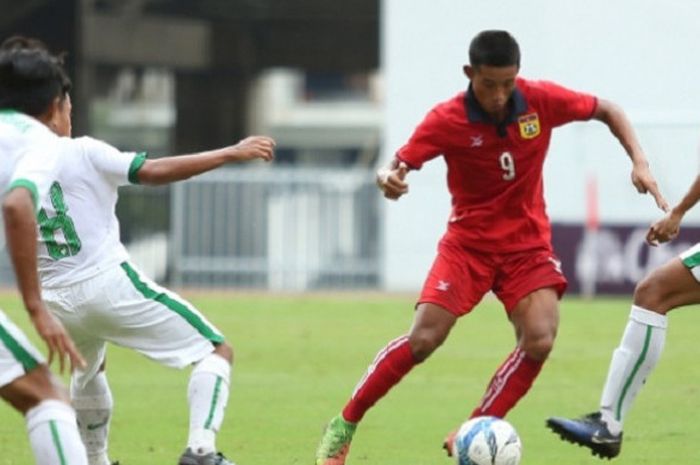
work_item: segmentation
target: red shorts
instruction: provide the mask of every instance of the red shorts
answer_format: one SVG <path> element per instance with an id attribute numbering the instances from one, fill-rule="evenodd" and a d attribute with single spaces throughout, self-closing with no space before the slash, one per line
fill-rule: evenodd
<path id="1" fill-rule="evenodd" d="M 468 313 L 474 308 L 488 291 L 493 291 L 505 307 L 506 311 L 510 313 L 521 299 L 539 289 L 551 287 L 555 290 L 560 298 L 566 290 L 567 281 L 560 269 L 560 263 L 551 250 L 545 248 L 518 252 L 500 254 L 479 252 L 459 246 L 449 240 L 442 239 L 439 244 L 437 256 L 425 282 L 418 303 L 433 303 L 446 309 L 458 317 Z"/>

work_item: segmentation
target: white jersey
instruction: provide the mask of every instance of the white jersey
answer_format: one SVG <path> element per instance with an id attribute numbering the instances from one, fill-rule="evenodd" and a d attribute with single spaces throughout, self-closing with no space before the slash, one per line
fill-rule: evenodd
<path id="1" fill-rule="evenodd" d="M 15 187 L 23 187 L 29 190 L 36 206 L 39 198 L 47 193 L 50 185 L 57 172 L 58 158 L 52 156 L 61 139 L 54 134 L 42 123 L 24 114 L 10 110 L 0 110 L 0 191 L 0 196 Z M 44 363 L 43 357 L 30 343 L 24 334 L 0 311 L 0 388 L 4 387 L 35 368 L 37 364 Z M 2 215 L 0 215 L 0 251 L 5 247 L 4 228 Z"/>
<path id="2" fill-rule="evenodd" d="M 127 260 L 128 255 L 120 240 L 119 223 L 115 213 L 119 186 L 137 182 L 136 174 L 145 161 L 145 153 L 122 152 L 105 143 L 89 137 L 64 140 L 64 159 L 48 194 L 40 198 L 39 224 L 40 228 L 39 239 L 42 244 L 39 248 L 39 270 L 42 286 L 48 288 L 70 285 L 94 276 L 103 270 Z"/>
<path id="3" fill-rule="evenodd" d="M 51 183 L 56 174 L 58 157 L 52 156 L 59 144 L 60 138 L 49 130 L 45 125 L 30 116 L 11 110 L 1 110 L 0 115 L 0 156 L 2 160 L 0 164 L 0 195 L 17 186 L 21 186 L 31 190 L 35 205 L 40 197 L 48 192 Z M 4 228 L 2 218 L 0 214 L 0 250 L 4 248 Z"/>

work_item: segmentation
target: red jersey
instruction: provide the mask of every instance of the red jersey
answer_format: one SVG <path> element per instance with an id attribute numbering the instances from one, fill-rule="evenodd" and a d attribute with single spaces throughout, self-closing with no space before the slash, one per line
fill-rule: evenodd
<path id="1" fill-rule="evenodd" d="M 420 169 L 425 162 L 442 154 L 447 164 L 447 181 L 452 200 L 452 209 L 446 236 L 456 240 L 463 246 L 487 252 L 513 252 L 542 247 L 551 248 L 551 227 L 546 213 L 543 192 L 543 166 L 553 128 L 574 121 L 589 120 L 597 108 L 597 100 L 594 96 L 570 90 L 550 82 L 529 80 L 517 78 L 515 90 L 509 102 L 509 114 L 503 123 L 495 124 L 483 110 L 470 89 L 434 107 L 416 129 L 406 145 L 398 151 L 397 157 L 413 169 Z"/>

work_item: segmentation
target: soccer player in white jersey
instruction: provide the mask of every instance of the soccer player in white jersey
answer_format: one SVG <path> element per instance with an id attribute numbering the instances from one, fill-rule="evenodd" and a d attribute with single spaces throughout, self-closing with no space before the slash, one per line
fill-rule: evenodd
<path id="1" fill-rule="evenodd" d="M 0 53 L 0 190 L 4 195 L 2 206 L 7 243 L 24 305 L 37 332 L 49 348 L 49 364 L 57 356 L 62 371 L 67 356 L 73 365 L 84 363 L 62 325 L 49 313 L 41 299 L 37 269 L 35 236 L 37 227 L 35 217 L 38 196 L 45 195 L 55 174 L 58 158 L 46 160 L 45 151 L 54 149 L 58 139 L 47 127 L 64 128 L 70 124 L 68 97 L 70 82 L 63 70 L 61 60 L 40 49 L 28 50 L 13 47 L 19 43 L 15 40 L 4 44 Z M 47 363 L 17 327 L 0 310 L 0 396 L 26 417 L 30 445 L 38 465 L 83 465 L 87 463 L 86 453 L 77 429 L 75 413 L 69 404 L 68 394 L 48 369 Z M 1 230 L 0 226 L 0 248 L 4 247 Z"/>
<path id="2" fill-rule="evenodd" d="M 547 425 L 564 439 L 590 448 L 594 455 L 609 459 L 617 456 L 620 452 L 623 435 L 623 422 L 635 399 L 660 357 L 665 343 L 667 323 L 667 313 L 674 309 L 689 305 L 700 304 L 700 242 L 653 271 L 636 286 L 629 318 L 620 343 L 613 353 L 601 398 L 599 410 L 578 419 L 554 417 L 547 420 Z M 683 216 L 700 200 L 700 176 L 698 176 L 681 201 L 664 217 L 651 226 L 647 235 L 647 242 L 652 246 L 669 241 L 677 236 Z"/>
<path id="3" fill-rule="evenodd" d="M 40 200 L 41 208 L 38 216 L 40 228 L 39 269 L 44 299 L 50 309 L 63 323 L 87 361 L 87 368 L 74 371 L 71 381 L 71 397 L 91 465 L 108 465 L 107 440 L 113 401 L 104 368 L 106 342 L 133 349 L 166 366 L 178 368 L 194 365 L 188 388 L 190 423 L 188 443 L 178 465 L 223 465 L 232 464 L 216 449 L 215 437 L 222 423 L 229 393 L 229 381 L 233 352 L 221 332 L 187 301 L 149 279 L 131 263 L 119 236 L 119 225 L 115 212 L 119 186 L 138 183 L 156 185 L 182 180 L 227 164 L 257 159 L 272 161 L 275 141 L 265 136 L 253 136 L 227 147 L 195 154 L 147 160 L 144 153 L 124 153 L 105 143 L 88 137 L 69 139 L 68 146 L 71 162 L 62 165 L 48 195 Z M 71 133 L 58 131 L 59 135 L 69 137 Z"/>

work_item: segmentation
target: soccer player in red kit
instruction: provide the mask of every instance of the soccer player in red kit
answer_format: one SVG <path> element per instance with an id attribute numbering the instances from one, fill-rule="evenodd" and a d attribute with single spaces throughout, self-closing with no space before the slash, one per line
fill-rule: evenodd
<path id="1" fill-rule="evenodd" d="M 632 161 L 631 181 L 640 193 L 651 193 L 660 208 L 667 209 L 630 123 L 621 109 L 610 102 L 548 82 L 519 78 L 520 53 L 518 44 L 507 31 L 482 31 L 472 40 L 469 50 L 470 64 L 462 68 L 470 81 L 469 90 L 433 107 L 389 165 L 378 172 L 377 181 L 386 198 L 394 200 L 409 192 L 405 178 L 409 170 L 419 170 L 424 163 L 441 155 L 447 164 L 447 181 L 452 200 L 452 209 L 446 233 L 439 243 L 438 254 L 424 284 L 409 333 L 394 340 L 381 350 L 360 381 L 342 412 L 331 420 L 318 447 L 316 465 L 344 465 L 355 429 L 365 413 L 417 364 L 425 360 L 446 338 L 458 318 L 469 313 L 488 291 L 493 291 L 502 303 L 515 330 L 517 345 L 493 376 L 480 403 L 470 416 L 490 415 L 502 418 L 529 390 L 552 348 L 558 325 L 558 301 L 567 286 L 551 244 L 551 233 L 543 195 L 543 165 L 553 129 L 569 122 L 596 119 L 607 125 Z M 444 446 L 451 456 L 455 431 L 446 438 Z"/>

